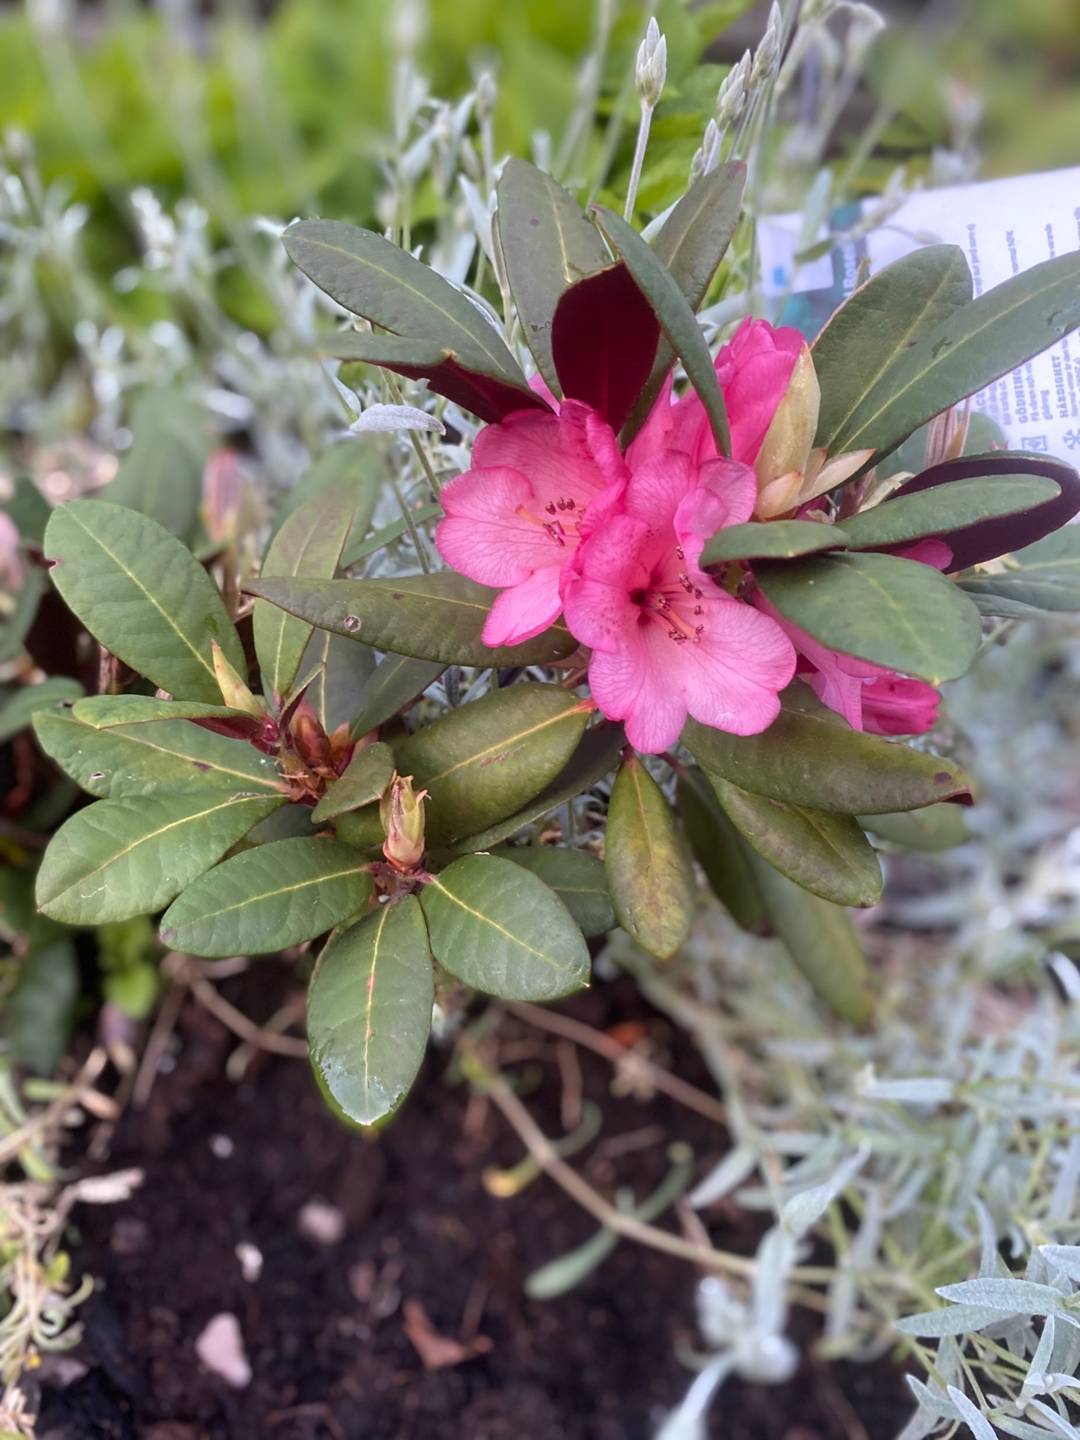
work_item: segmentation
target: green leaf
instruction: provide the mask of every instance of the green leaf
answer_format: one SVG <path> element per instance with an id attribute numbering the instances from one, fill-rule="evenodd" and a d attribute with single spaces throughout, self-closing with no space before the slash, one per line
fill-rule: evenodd
<path id="1" fill-rule="evenodd" d="M 347 480 L 323 485 L 284 521 L 266 553 L 261 572 L 263 577 L 333 577 L 347 539 L 352 531 L 358 509 L 368 507 L 366 490 Z M 261 668 L 264 691 L 272 704 L 288 694 L 312 632 L 312 627 L 263 600 L 253 606 L 253 629 L 256 654 Z"/>
<path id="2" fill-rule="evenodd" d="M 32 478 L 25 474 L 15 474 L 12 492 L 0 500 L 0 510 L 8 514 L 14 522 L 22 545 L 40 548 L 46 526 L 52 507 Z"/>
<path id="3" fill-rule="evenodd" d="M 703 567 L 737 559 L 787 559 L 827 550 L 845 548 L 848 542 L 847 530 L 834 525 L 798 520 L 779 520 L 766 523 L 751 522 L 730 526 L 717 532 L 706 544 L 700 562 Z"/>
<path id="4" fill-rule="evenodd" d="M 840 717 L 823 706 L 800 684 L 785 692 L 781 713 L 765 733 L 742 738 L 689 721 L 681 738 L 702 768 L 745 789 L 790 804 L 844 814 L 872 815 L 911 810 L 945 800 L 970 796 L 972 782 L 955 762 L 851 729 Z"/>
<path id="5" fill-rule="evenodd" d="M 527 682 L 494 691 L 480 700 L 458 708 L 393 747 L 398 773 L 413 776 L 416 787 L 429 791 L 427 830 L 429 843 L 446 842 L 474 832 L 514 814 L 562 771 L 579 742 L 593 706 L 558 686 Z"/>
<path id="6" fill-rule="evenodd" d="M 304 689 L 304 697 L 314 710 L 327 734 L 331 734 L 340 726 L 353 727 L 354 718 L 366 701 L 370 678 L 376 670 L 375 654 L 371 647 L 330 631 L 315 629 L 311 634 L 293 686 L 294 696 Z"/>
<path id="7" fill-rule="evenodd" d="M 410 705 L 442 674 L 445 667 L 442 662 L 422 660 L 391 654 L 378 663 L 365 688 L 363 706 L 352 723 L 352 733 L 355 739 L 376 729 Z"/>
<path id="8" fill-rule="evenodd" d="M 410 509 L 410 520 L 403 518 L 383 527 L 361 541 L 350 541 L 340 560 L 340 569 L 348 569 L 407 534 L 410 521 L 418 529 L 431 520 L 440 518 L 443 514 L 442 506 L 437 502 L 433 502 Z"/>
<path id="9" fill-rule="evenodd" d="M 981 626 L 975 606 L 957 586 L 928 565 L 887 555 L 846 553 L 818 556 L 782 566 L 761 566 L 754 572 L 761 589 L 777 611 L 830 649 L 938 684 L 967 673 L 981 643 Z"/>
<path id="10" fill-rule="evenodd" d="M 535 844 L 520 846 L 504 846 L 493 852 L 498 856 L 512 861 L 537 875 L 562 901 L 585 937 L 603 935 L 615 927 L 616 922 L 607 886 L 603 861 L 583 850 L 570 850 L 556 846 Z"/>
<path id="11" fill-rule="evenodd" d="M 394 757 L 389 745 L 376 743 L 366 748 L 355 752 L 343 773 L 327 790 L 312 812 L 312 822 L 320 824 L 378 799 L 389 784 L 394 772 Z"/>
<path id="12" fill-rule="evenodd" d="M 832 442 L 832 451 L 870 448 L 886 454 L 927 420 L 1013 370 L 1072 331 L 1080 322 L 1080 253 L 1066 253 L 1025 270 L 952 313 L 898 356 L 840 427 Z"/>
<path id="13" fill-rule="evenodd" d="M 453 348 L 463 363 L 488 375 L 525 387 L 526 380 L 503 341 L 474 304 L 432 269 L 380 235 L 342 222 L 317 220 L 297 222 L 287 229 L 282 240 L 291 259 L 310 279 L 346 309 L 399 336 L 435 341 Z"/>
<path id="14" fill-rule="evenodd" d="M 605 867 L 616 919 L 640 946 L 663 960 L 671 957 L 685 940 L 691 924 L 695 902 L 692 871 L 679 835 L 673 813 L 661 790 L 635 754 L 628 752 L 616 776 L 609 805 L 605 847 Z"/>
<path id="15" fill-rule="evenodd" d="M 46 589 L 47 581 L 44 572 L 36 566 L 30 566 L 26 571 L 19 586 L 15 591 L 13 608 L 6 614 L 0 613 L 0 665 L 17 658 L 23 650 L 24 642 L 37 614 L 40 601 Z"/>
<path id="16" fill-rule="evenodd" d="M 247 667 L 238 635 L 210 578 L 182 543 L 153 520 L 134 511 L 99 500 L 80 500 L 60 506 L 52 514 L 45 535 L 45 556 L 53 563 L 51 578 L 68 606 L 103 646 L 157 686 L 182 699 L 221 700 L 211 656 L 211 641 L 217 641 L 230 663 L 241 672 Z"/>
<path id="17" fill-rule="evenodd" d="M 1061 489 L 1051 480 L 1042 476 L 1018 474 L 955 480 L 933 488 L 895 497 L 844 520 L 844 530 L 853 549 L 882 548 L 948 532 L 982 521 L 1024 512 L 1056 497 Z"/>
<path id="18" fill-rule="evenodd" d="M 35 715 L 41 712 L 68 714 L 72 702 L 84 693 L 78 681 L 64 677 L 55 677 L 38 683 L 19 686 L 0 703 L 0 743 L 4 743 L 27 727 Z"/>
<path id="19" fill-rule="evenodd" d="M 82 788 L 95 796 L 115 798 L 198 791 L 278 795 L 282 794 L 275 762 L 245 741 L 228 738 L 182 718 L 171 718 L 169 710 L 182 707 L 135 696 L 89 697 L 72 710 L 37 715 L 34 730 L 43 751 Z"/>
<path id="20" fill-rule="evenodd" d="M 455 861 L 421 890 L 420 901 L 427 921 L 432 952 L 442 967 L 474 989 L 508 999 L 543 1001 L 561 998 L 588 983 L 589 955 L 581 933 L 563 902 L 535 875 L 510 861 L 489 855 L 471 855 Z"/>
<path id="21" fill-rule="evenodd" d="M 6 998 L 4 1010 L 4 1028 L 13 1060 L 40 1075 L 51 1075 L 65 1054 L 74 1024 L 79 996 L 79 969 L 74 943 L 65 935 L 49 926 L 51 932 L 37 937 L 19 963 L 14 987 Z"/>
<path id="22" fill-rule="evenodd" d="M 554 393 L 561 393 L 551 349 L 551 325 L 557 302 L 565 290 L 580 279 L 606 267 L 611 261 L 605 245 L 574 199 L 554 179 L 523 159 L 511 157 L 504 166 L 497 188 L 498 206 L 496 218 L 498 237 L 512 295 L 525 338 L 543 376 Z"/>
<path id="23" fill-rule="evenodd" d="M 424 1058 L 434 1002 L 432 964 L 424 916 L 414 895 L 394 904 L 385 904 L 357 925 L 333 937 L 320 954 L 308 990 L 307 1025 L 311 1063 L 321 1089 L 338 1114 L 358 1125 L 371 1125 L 392 1113 L 409 1089 Z"/>
<path id="24" fill-rule="evenodd" d="M 106 501 L 128 507 L 150 517 L 182 540 L 190 537 L 198 517 L 205 464 L 212 445 L 207 410 L 170 387 L 143 391 L 134 404 L 131 423 L 133 441 L 110 484 L 100 493 Z"/>
<path id="25" fill-rule="evenodd" d="M 996 574 L 978 574 L 965 577 L 958 584 L 973 598 L 983 613 L 1023 618 L 1043 612 L 1068 612 L 1080 610 L 1080 527 L 1070 525 L 1014 554 L 1015 567 Z"/>
<path id="26" fill-rule="evenodd" d="M 352 529 L 346 543 L 346 550 L 363 543 L 383 484 L 391 472 L 387 454 L 377 435 L 369 434 L 360 439 L 352 435 L 332 444 L 315 458 L 292 488 L 285 492 L 275 514 L 271 535 L 275 537 L 288 518 L 328 486 L 343 487 L 351 494 L 355 505 Z"/>
<path id="27" fill-rule="evenodd" d="M 315 938 L 364 909 L 373 891 L 368 864 L 351 847 L 324 838 L 291 838 L 271 842 L 236 854 L 188 885 L 162 918 L 160 933 L 164 943 L 182 952 L 211 957 L 274 952 Z"/>
<path id="28" fill-rule="evenodd" d="M 813 343 L 812 353 L 822 395 L 815 443 L 833 454 L 856 447 L 842 440 L 856 411 L 913 344 L 972 299 L 972 278 L 963 250 L 953 245 L 926 246 L 884 268 L 852 293 L 830 319 Z"/>
<path id="29" fill-rule="evenodd" d="M 677 790 L 677 806 L 690 846 L 714 893 L 742 929 L 750 931 L 760 927 L 765 917 L 761 898 L 748 857 L 748 847 L 719 803 L 716 790 L 703 770 L 687 765 L 680 771 Z"/>
<path id="30" fill-rule="evenodd" d="M 872 1014 L 873 1001 L 870 977 L 866 959 L 845 910 L 804 890 L 751 850 L 749 856 L 770 922 L 795 963 L 815 991 L 837 1015 L 853 1024 L 865 1024 Z"/>
<path id="31" fill-rule="evenodd" d="M 713 277 L 723 258 L 739 221 L 747 167 L 736 160 L 723 165 L 696 181 L 674 207 L 655 237 L 653 248 L 695 312 L 704 302 Z M 662 340 L 648 381 L 621 436 L 624 446 L 637 433 L 648 414 L 673 363 L 674 355 L 670 345 Z"/>
<path id="32" fill-rule="evenodd" d="M 625 740 L 622 726 L 603 722 L 587 730 L 564 769 L 554 780 L 521 810 L 483 831 L 460 840 L 454 848 L 459 851 L 476 852 L 490 850 L 551 811 L 590 790 L 608 775 L 618 762 Z"/>
<path id="33" fill-rule="evenodd" d="M 281 798 L 192 793 L 157 797 L 151 806 L 139 797 L 102 800 L 75 813 L 51 839 L 38 873 L 36 891 L 38 906 L 48 917 L 70 924 L 88 926 L 157 911 L 212 865 L 257 822 L 285 802 Z"/>
<path id="34" fill-rule="evenodd" d="M 725 407 L 711 356 L 690 304 L 663 262 L 642 237 L 624 219 L 598 205 L 595 209 L 600 228 L 625 264 L 655 313 L 669 344 L 682 362 L 687 374 L 707 413 L 719 453 L 730 455 L 730 437 Z"/>
<path id="35" fill-rule="evenodd" d="M 963 808 L 954 804 L 941 804 L 910 812 L 859 817 L 859 824 L 873 835 L 903 849 L 932 853 L 940 852 L 958 846 L 970 838 L 965 821 Z"/>
<path id="36" fill-rule="evenodd" d="M 380 650 L 448 664 L 499 666 L 544 664 L 571 654 L 578 646 L 562 621 L 535 638 L 517 646 L 487 647 L 481 639 L 482 627 L 497 593 L 448 570 L 437 574 L 373 580 L 305 580 L 271 579 L 250 582 L 246 589 L 316 626 L 347 635 Z"/>
<path id="37" fill-rule="evenodd" d="M 879 860 L 853 817 L 799 807 L 748 792 L 716 776 L 711 779 L 722 806 L 743 837 L 761 857 L 801 887 L 838 905 L 868 907 L 881 899 L 882 878 Z"/>

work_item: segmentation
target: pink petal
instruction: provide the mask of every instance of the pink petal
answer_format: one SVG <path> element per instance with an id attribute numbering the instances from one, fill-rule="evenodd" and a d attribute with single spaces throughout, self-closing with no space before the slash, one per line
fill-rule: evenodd
<path id="1" fill-rule="evenodd" d="M 677 689 L 672 687 L 664 666 L 657 663 L 650 637 L 654 633 L 663 641 L 663 634 L 657 627 L 650 626 L 633 635 L 623 649 L 616 653 L 596 652 L 590 661 L 589 678 L 593 699 L 608 718 L 625 721 L 627 737 L 631 745 L 644 753 L 659 753 L 677 743 L 686 718 L 686 707 Z"/>
<path id="2" fill-rule="evenodd" d="M 624 505 L 628 514 L 646 523 L 651 534 L 670 533 L 676 512 L 684 499 L 696 489 L 698 481 L 697 468 L 688 455 L 677 451 L 664 451 L 653 456 L 634 472 L 626 488 Z"/>
<path id="3" fill-rule="evenodd" d="M 504 590 L 496 599 L 487 617 L 482 633 L 483 643 L 492 647 L 517 644 L 543 632 L 558 618 L 561 608 L 559 589 L 559 567 L 550 565 L 536 570 L 529 578 Z"/>
<path id="4" fill-rule="evenodd" d="M 674 423 L 673 388 L 673 375 L 669 373 L 646 420 L 626 451 L 626 459 L 632 470 L 639 468 L 647 460 L 660 451 L 671 447 L 669 442 Z"/>
<path id="5" fill-rule="evenodd" d="M 704 596 L 704 632 L 700 641 L 671 647 L 677 658 L 672 681 L 680 686 L 689 713 L 701 723 L 738 735 L 756 734 L 769 727 L 779 711 L 779 694 L 793 679 L 796 661 L 794 647 L 779 625 L 747 604 L 713 588 L 714 594 Z"/>
<path id="6" fill-rule="evenodd" d="M 632 591 L 646 582 L 648 576 L 640 557 L 647 529 L 643 522 L 625 514 L 615 514 L 582 547 L 564 574 L 563 608 L 568 626 L 576 639 L 596 649 L 611 650 L 620 648 L 625 631 L 636 620 L 636 610 L 630 599 Z"/>
<path id="7" fill-rule="evenodd" d="M 533 411 L 517 412 L 501 424 L 486 427 L 478 434 L 473 447 L 473 469 L 495 467 L 515 469 L 527 477 L 536 497 L 542 505 L 561 498 L 574 498 L 582 507 L 616 477 L 601 466 L 591 448 L 587 424 L 592 411 L 576 402 L 564 402 L 558 415 Z M 601 447 L 603 421 L 598 421 L 593 433 L 605 464 L 610 461 L 610 451 Z"/>
<path id="8" fill-rule="evenodd" d="M 677 538 L 691 564 L 696 565 L 705 541 L 725 527 L 746 522 L 752 517 L 758 494 L 755 474 L 750 467 L 738 462 L 721 459 L 706 461 L 699 471 L 699 483 L 683 500 L 675 512 L 674 527 Z"/>
<path id="9" fill-rule="evenodd" d="M 863 691 L 863 717 L 866 730 L 873 733 L 891 735 L 910 735 L 921 734 L 933 728 L 936 723 L 940 694 L 934 687 L 924 682 L 900 676 L 890 672 L 865 684 Z"/>
<path id="10" fill-rule="evenodd" d="M 451 567 L 479 583 L 499 587 L 522 583 L 536 567 L 559 566 L 565 558 L 564 547 L 559 547 L 537 519 L 531 518 L 538 506 L 527 478 L 513 469 L 473 469 L 455 478 L 442 491 L 442 503 L 447 516 L 436 526 L 435 541 L 440 554 Z"/>

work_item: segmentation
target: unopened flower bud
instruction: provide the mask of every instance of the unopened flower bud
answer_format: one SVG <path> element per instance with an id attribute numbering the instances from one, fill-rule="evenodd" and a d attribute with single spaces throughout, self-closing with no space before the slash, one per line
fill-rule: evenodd
<path id="1" fill-rule="evenodd" d="M 691 183 L 715 170 L 719 160 L 722 136 L 720 129 L 714 120 L 710 119 L 706 127 L 702 143 L 696 152 L 691 163 L 690 176 Z"/>
<path id="2" fill-rule="evenodd" d="M 663 91 L 666 78 L 666 39 L 661 32 L 655 18 L 651 18 L 644 37 L 638 49 L 635 70 L 635 84 L 644 103 L 652 108 L 657 104 Z"/>
<path id="3" fill-rule="evenodd" d="M 717 96 L 715 115 L 718 128 L 722 132 L 739 120 L 744 108 L 746 99 L 746 90 L 752 63 L 751 52 L 747 50 L 738 62 L 731 68 L 721 84 Z"/>
<path id="4" fill-rule="evenodd" d="M 297 754 L 309 768 L 319 770 L 328 770 L 333 768 L 333 753 L 329 739 L 311 706 L 304 700 L 297 708 L 291 730 L 292 741 Z"/>
<path id="5" fill-rule="evenodd" d="M 497 97 L 497 86 L 493 73 L 486 70 L 477 78 L 475 90 L 475 103 L 477 118 L 482 119 L 493 112 Z"/>
<path id="6" fill-rule="evenodd" d="M 820 390 L 810 349 L 804 344 L 792 370 L 787 388 L 776 409 L 754 465 L 760 491 L 781 477 L 791 474 L 801 476 L 806 466 L 817 429 L 820 403 Z"/>
<path id="7" fill-rule="evenodd" d="M 780 56 L 783 28 L 783 22 L 778 4 L 773 0 L 765 32 L 755 54 L 750 74 L 750 87 L 754 88 L 768 78 L 772 73 Z"/>
<path id="8" fill-rule="evenodd" d="M 427 795 L 427 791 L 413 792 L 412 777 L 404 777 L 395 773 L 380 801 L 379 814 L 386 836 L 383 846 L 383 854 L 390 865 L 400 872 L 411 872 L 419 866 L 425 847 L 425 819 L 423 802 Z"/>
<path id="9" fill-rule="evenodd" d="M 226 707 L 260 718 L 265 714 L 265 708 L 256 697 L 226 656 L 217 642 L 212 640 L 211 645 L 215 675 Z"/>

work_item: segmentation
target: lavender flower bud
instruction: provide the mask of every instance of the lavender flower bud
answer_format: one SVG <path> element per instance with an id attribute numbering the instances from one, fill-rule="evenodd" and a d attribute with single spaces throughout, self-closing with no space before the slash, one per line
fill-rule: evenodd
<path id="1" fill-rule="evenodd" d="M 638 49 L 635 70 L 635 82 L 643 102 L 652 108 L 658 103 L 666 80 L 666 39 L 661 33 L 655 18 L 651 18 L 644 37 Z"/>

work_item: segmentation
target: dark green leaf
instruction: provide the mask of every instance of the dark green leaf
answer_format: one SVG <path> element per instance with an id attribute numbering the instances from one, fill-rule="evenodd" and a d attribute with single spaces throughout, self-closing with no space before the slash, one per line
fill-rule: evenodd
<path id="1" fill-rule="evenodd" d="M 454 710 L 393 746 L 397 770 L 429 792 L 427 834 L 431 843 L 447 842 L 485 828 L 515 813 L 564 770 L 583 732 L 592 706 L 564 689 L 551 685 L 526 683 L 494 691 L 482 699 Z"/>
<path id="2" fill-rule="evenodd" d="M 21 959 L 14 987 L 5 1002 L 4 1027 L 13 1060 L 41 1075 L 51 1075 L 64 1055 L 71 1037 L 79 994 L 79 973 L 75 948 L 71 940 L 54 929 L 51 934 L 44 934 Z"/>
<path id="3" fill-rule="evenodd" d="M 355 505 L 352 529 L 346 543 L 346 551 L 363 543 L 383 484 L 390 473 L 387 453 L 378 435 L 368 434 L 361 438 L 349 436 L 323 451 L 308 467 L 294 486 L 285 493 L 276 511 L 272 531 L 274 537 L 287 519 L 327 486 L 349 486 Z M 343 554 L 341 564 L 347 563 Z"/>
<path id="4" fill-rule="evenodd" d="M 325 731 L 330 734 L 343 725 L 353 728 L 354 719 L 366 702 L 370 680 L 376 669 L 376 657 L 371 647 L 331 631 L 313 629 L 292 688 L 295 695 L 304 689 L 304 697 L 314 710 Z"/>
<path id="5" fill-rule="evenodd" d="M 317 825 L 352 810 L 356 810 L 380 797 L 392 778 L 394 771 L 394 757 L 389 745 L 376 743 L 366 748 L 355 751 L 344 772 L 328 789 L 315 807 L 311 819 Z"/>
<path id="6" fill-rule="evenodd" d="M 186 887 L 161 920 L 161 938 L 171 948 L 198 955 L 213 957 L 274 952 L 313 939 L 365 909 L 373 889 L 368 864 L 351 847 L 323 838 L 290 838 L 271 842 L 236 854 Z"/>
<path id="7" fill-rule="evenodd" d="M 492 853 L 512 861 L 536 874 L 563 902 L 586 937 L 604 934 L 616 925 L 602 861 L 587 852 L 554 846 L 534 844 L 501 847 Z"/>
<path id="8" fill-rule="evenodd" d="M 764 918 L 763 904 L 747 854 L 748 848 L 719 803 L 716 792 L 704 771 L 694 766 L 684 766 L 680 773 L 677 791 L 677 805 L 690 846 L 714 893 L 742 929 L 750 931 L 759 928 Z"/>
<path id="9" fill-rule="evenodd" d="M 514 302 L 526 341 L 546 382 L 556 394 L 560 392 L 551 349 L 551 324 L 557 302 L 566 289 L 580 279 L 606 267 L 611 261 L 605 245 L 574 199 L 555 180 L 525 160 L 512 156 L 504 167 L 497 187 L 498 207 L 496 220 L 499 242 Z"/>
<path id="10" fill-rule="evenodd" d="M 382 904 L 374 914 L 330 940 L 316 964 L 308 992 L 307 1025 L 311 1062 L 321 1089 L 337 1113 L 358 1125 L 370 1125 L 392 1113 L 408 1091 L 423 1059 L 430 1029 L 433 1000 L 433 974 L 426 926 L 418 900 L 412 895 L 395 904 Z"/>
<path id="11" fill-rule="evenodd" d="M 402 518 L 380 529 L 361 541 L 349 543 L 341 558 L 340 569 L 348 569 L 405 535 L 409 529 L 409 521 Z M 416 507 L 410 511 L 410 519 L 414 527 L 419 529 L 430 520 L 440 518 L 443 513 L 441 504 L 433 502 Z"/>
<path id="12" fill-rule="evenodd" d="M 51 577 L 68 606 L 102 645 L 157 686 L 180 698 L 219 701 L 221 697 L 212 661 L 211 641 L 217 641 L 229 662 L 240 672 L 247 668 L 238 635 L 210 578 L 183 544 L 155 521 L 127 508 L 96 500 L 79 500 L 56 508 L 45 532 L 45 555 L 53 564 Z"/>
<path id="13" fill-rule="evenodd" d="M 866 959 L 845 910 L 803 890 L 750 850 L 750 857 L 770 922 L 796 964 L 815 991 L 837 1015 L 853 1024 L 863 1024 L 870 1018 L 874 1004 Z"/>
<path id="14" fill-rule="evenodd" d="M 378 663 L 365 688 L 363 706 L 352 723 L 352 735 L 359 737 L 377 728 L 406 708 L 442 674 L 445 667 L 441 661 L 418 660 L 411 657 L 390 654 Z"/>
<path id="15" fill-rule="evenodd" d="M 572 800 L 591 789 L 607 776 L 617 764 L 625 739 L 622 726 L 603 722 L 586 731 L 563 771 L 531 801 L 515 814 L 479 833 L 467 837 L 456 843 L 455 850 L 474 852 L 489 850 L 559 806 Z"/>
<path id="16" fill-rule="evenodd" d="M 917 809 L 939 801 L 970 796 L 972 782 L 954 762 L 851 729 L 838 715 L 822 706 L 799 684 L 785 692 L 781 713 L 768 730 L 756 736 L 739 737 L 689 721 L 682 739 L 702 768 L 756 794 L 769 796 L 785 803 L 844 814 L 870 815 Z"/>
<path id="17" fill-rule="evenodd" d="M 798 520 L 779 520 L 766 523 L 752 522 L 730 526 L 717 532 L 706 544 L 701 557 L 702 567 L 737 559 L 770 559 L 793 558 L 826 550 L 845 548 L 848 542 L 847 530 L 833 525 Z"/>
<path id="18" fill-rule="evenodd" d="M 304 580 L 270 579 L 249 583 L 248 589 L 309 623 L 347 635 L 381 650 L 445 664 L 496 666 L 544 664 L 571 654 L 578 644 L 561 621 L 541 635 L 518 646 L 486 647 L 480 634 L 496 593 L 450 571 L 433 575 L 414 575 L 391 580 Z"/>
<path id="19" fill-rule="evenodd" d="M 550 1001 L 577 990 L 589 981 L 589 955 L 582 935 L 563 902 L 536 876 L 515 863 L 489 855 L 471 855 L 455 861 L 421 890 L 420 899 L 428 925 L 432 952 L 443 967 L 472 988 L 508 999 Z"/>
<path id="20" fill-rule="evenodd" d="M 64 677 L 55 677 L 36 684 L 19 686 L 0 701 L 0 743 L 4 743 L 29 725 L 34 715 L 42 712 L 67 714 L 72 702 L 83 694 L 82 686 L 75 680 Z"/>
<path id="21" fill-rule="evenodd" d="M 14 594 L 14 605 L 6 614 L 0 613 L 0 665 L 17 658 L 23 650 L 24 641 L 37 614 L 39 604 L 47 585 L 45 573 L 38 566 L 29 566 Z"/>
<path id="22" fill-rule="evenodd" d="M 843 521 L 851 549 L 884 548 L 929 536 L 946 535 L 950 531 L 983 521 L 1026 511 L 1054 498 L 1061 491 L 1053 481 L 1043 476 L 1019 474 L 956 480 L 938 487 L 900 495 Z"/>
<path id="23" fill-rule="evenodd" d="M 966 577 L 958 582 L 986 614 L 1026 618 L 1042 612 L 1068 612 L 1080 610 L 1080 527 L 1069 526 L 1018 552 L 1012 557 L 1017 566 L 995 574 L 979 574 Z"/>
<path id="24" fill-rule="evenodd" d="M 658 786 L 635 753 L 628 753 L 616 776 L 609 805 L 605 847 L 605 864 L 610 894 L 617 919 L 638 944 L 663 960 L 674 954 L 688 935 L 695 903 L 693 878 L 688 858 L 679 836 L 673 812 Z"/>
<path id="25" fill-rule="evenodd" d="M 0 509 L 9 515 L 15 524 L 22 545 L 40 548 L 44 533 L 52 508 L 33 479 L 26 474 L 17 474 L 14 479 L 13 493 L 0 501 Z"/>
<path id="26" fill-rule="evenodd" d="M 953 245 L 926 246 L 884 268 L 852 293 L 823 328 L 813 345 L 813 359 L 822 392 L 816 443 L 832 454 L 855 447 L 841 440 L 860 405 L 917 340 L 971 300 L 973 282 L 963 250 Z"/>
<path id="27" fill-rule="evenodd" d="M 51 840 L 38 873 L 36 890 L 38 907 L 52 918 L 69 924 L 88 926 L 157 911 L 218 860 L 260 820 L 284 802 L 273 798 L 196 793 L 156 797 L 152 805 L 137 797 L 101 800 L 72 815 Z"/>
<path id="28" fill-rule="evenodd" d="M 867 907 L 881 899 L 882 877 L 878 858 L 853 817 L 799 807 L 748 792 L 716 776 L 711 779 L 722 806 L 740 833 L 759 855 L 801 887 L 837 904 Z"/>
<path id="29" fill-rule="evenodd" d="M 950 849 L 965 842 L 969 837 L 962 807 L 954 804 L 941 804 L 911 812 L 859 817 L 859 822 L 865 830 L 891 844 L 909 850 L 934 853 Z"/>
<path id="30" fill-rule="evenodd" d="M 596 207 L 600 228 L 624 262 L 653 309 L 671 348 L 682 361 L 687 374 L 707 413 L 720 455 L 730 454 L 730 438 L 724 402 L 708 347 L 689 303 L 676 282 L 656 253 L 626 221 L 603 207 Z"/>
<path id="31" fill-rule="evenodd" d="M 979 617 L 974 605 L 958 587 L 929 565 L 888 555 L 847 553 L 818 556 L 784 565 L 763 565 L 754 572 L 761 589 L 777 611 L 830 649 L 938 684 L 967 673 L 982 641 Z"/>
<path id="32" fill-rule="evenodd" d="M 152 518 L 182 540 L 190 537 L 196 522 L 202 495 L 203 471 L 212 445 L 207 410 L 181 394 L 173 387 L 142 391 L 134 405 L 131 423 L 133 441 L 110 484 L 101 492 L 103 499 L 138 511 Z"/>
<path id="33" fill-rule="evenodd" d="M 870 448 L 879 453 L 887 453 L 928 419 L 978 391 L 1046 349 L 1080 324 L 1080 254 L 1067 252 L 1021 272 L 952 313 L 898 356 L 833 436 L 832 451 Z"/>

